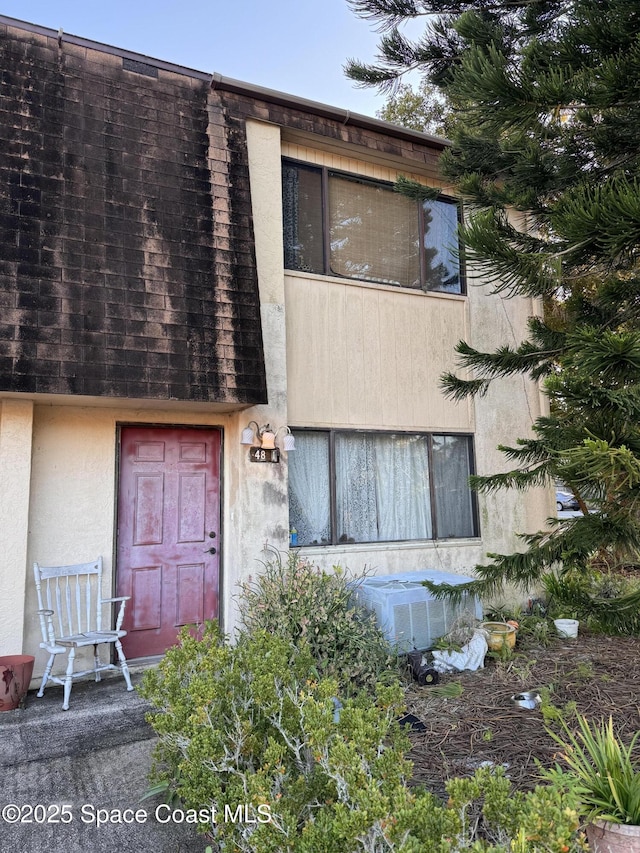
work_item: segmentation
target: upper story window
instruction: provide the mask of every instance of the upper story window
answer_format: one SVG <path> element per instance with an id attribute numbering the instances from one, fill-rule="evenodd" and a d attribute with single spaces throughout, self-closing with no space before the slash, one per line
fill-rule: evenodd
<path id="1" fill-rule="evenodd" d="M 419 202 L 394 192 L 393 185 L 285 159 L 282 169 L 285 268 L 290 269 L 383 283 L 426 291 L 463 294 L 463 278 L 458 250 L 457 229 L 461 207 L 456 200 L 443 198 Z"/>

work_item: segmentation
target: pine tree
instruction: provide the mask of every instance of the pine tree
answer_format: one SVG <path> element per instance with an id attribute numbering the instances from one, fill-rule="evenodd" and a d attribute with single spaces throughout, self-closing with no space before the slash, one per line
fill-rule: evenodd
<path id="1" fill-rule="evenodd" d="M 494 352 L 479 352 L 463 341 L 458 346 L 459 362 L 468 378 L 449 373 L 442 379 L 445 392 L 456 400 L 485 392 L 490 381 L 518 373 L 540 381 L 550 403 L 550 415 L 535 421 L 534 436 L 502 449 L 514 467 L 506 474 L 473 478 L 476 489 L 487 492 L 502 487 L 524 488 L 560 480 L 577 496 L 584 515 L 573 519 L 549 521 L 549 530 L 522 537 L 525 551 L 509 555 L 489 554 L 490 564 L 477 567 L 476 592 L 494 594 L 508 581 L 526 588 L 559 565 L 566 571 L 586 572 L 590 567 L 640 564 L 640 305 L 640 3 L 629 0 L 576 0 L 572 2 L 459 2 L 447 0 L 349 0 L 356 14 L 376 22 L 382 32 L 377 65 L 350 60 L 346 73 L 357 82 L 392 92 L 407 71 L 419 70 L 453 107 L 452 146 L 442 157 L 443 171 L 456 185 L 471 214 L 462 230 L 467 262 L 486 276 L 498 293 L 541 297 L 545 308 L 542 318 L 530 318 L 528 339 L 517 347 L 502 346 Z M 404 21 L 425 17 L 424 35 L 412 41 L 402 33 Z"/>

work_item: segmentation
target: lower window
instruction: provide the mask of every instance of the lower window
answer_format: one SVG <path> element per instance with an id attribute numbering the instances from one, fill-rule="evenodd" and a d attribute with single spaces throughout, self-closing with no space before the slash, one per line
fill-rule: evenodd
<path id="1" fill-rule="evenodd" d="M 315 430 L 298 430 L 294 432 L 297 450 L 288 456 L 290 524 L 297 532 L 298 545 L 311 545 L 472 537 L 478 535 L 474 499 L 468 483 L 472 468 L 472 442 L 470 436 L 409 433 L 383 433 Z"/>

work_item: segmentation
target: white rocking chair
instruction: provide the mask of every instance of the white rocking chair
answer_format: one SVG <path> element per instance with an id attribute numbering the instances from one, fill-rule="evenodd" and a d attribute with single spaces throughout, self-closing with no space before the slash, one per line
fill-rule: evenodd
<path id="1" fill-rule="evenodd" d="M 44 672 L 41 685 L 37 695 L 42 698 L 47 682 L 51 681 L 64 687 L 63 709 L 68 710 L 73 679 L 94 673 L 96 682 L 101 681 L 101 672 L 108 670 L 120 670 L 125 680 L 128 692 L 133 690 L 128 667 L 120 640 L 128 633 L 121 629 L 126 602 L 131 597 L 101 599 L 102 567 L 102 558 L 98 557 L 95 561 L 76 565 L 53 567 L 44 567 L 34 562 L 35 583 L 38 597 L 38 612 L 42 635 L 41 648 L 46 650 L 50 656 Z M 74 672 L 74 662 L 77 648 L 94 646 L 94 665 L 92 669 Z M 114 630 L 102 630 L 102 607 L 117 602 L 121 602 Z M 101 663 L 98 648 L 100 644 L 114 644 L 120 664 Z M 65 678 L 51 674 L 56 655 L 69 653 Z"/>

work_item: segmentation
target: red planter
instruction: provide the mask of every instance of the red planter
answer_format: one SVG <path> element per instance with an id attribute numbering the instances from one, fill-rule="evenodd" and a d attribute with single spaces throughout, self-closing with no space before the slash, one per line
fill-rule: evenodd
<path id="1" fill-rule="evenodd" d="M 27 655 L 10 655 L 8 656 L 0 656 L 0 711 L 13 710 L 17 708 L 28 690 L 33 672 L 35 657 Z"/>

